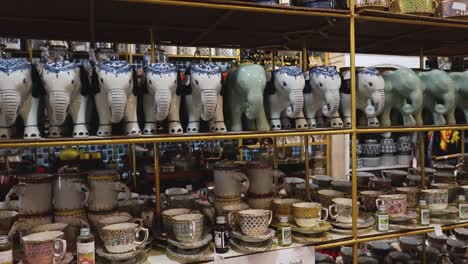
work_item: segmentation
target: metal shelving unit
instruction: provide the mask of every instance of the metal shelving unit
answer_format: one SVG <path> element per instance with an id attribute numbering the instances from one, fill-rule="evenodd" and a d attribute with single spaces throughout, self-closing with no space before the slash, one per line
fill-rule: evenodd
<path id="1" fill-rule="evenodd" d="M 442 55 L 447 56 L 468 54 L 468 22 L 448 19 L 423 17 L 364 10 L 355 13 L 353 0 L 349 1 L 350 11 L 264 5 L 230 0 L 201 0 L 197 1 L 171 0 L 104 0 L 74 1 L 46 0 L 42 1 L 18 0 L 13 4 L 5 4 L 0 11 L 0 26 L 3 30 L 2 35 L 12 37 L 134 43 L 151 43 L 151 55 L 153 62 L 155 57 L 155 44 L 216 47 L 302 50 L 303 65 L 306 65 L 306 49 L 321 51 L 345 52 L 350 54 L 351 83 L 352 94 L 356 94 L 355 69 L 355 52 L 366 53 L 409 55 L 421 55 L 421 69 L 424 55 Z M 153 143 L 153 153 L 158 153 L 158 142 L 200 141 L 231 139 L 273 138 L 275 146 L 277 137 L 299 136 L 304 137 L 304 145 L 307 150 L 309 145 L 308 136 L 317 135 L 351 134 L 352 150 L 356 148 L 356 134 L 395 132 L 421 132 L 444 130 L 462 130 L 463 136 L 467 125 L 373 128 L 356 127 L 356 111 L 352 111 L 352 124 L 350 128 L 212 134 L 208 133 L 176 135 L 162 135 L 134 138 L 123 137 L 76 139 L 46 139 L 34 141 L 14 140 L 0 141 L 0 148 L 33 148 L 51 146 L 61 146 Z M 353 221 L 352 236 L 317 244 L 316 248 L 320 249 L 352 245 L 356 251 L 359 243 L 408 235 L 424 234 L 431 231 L 432 227 L 388 233 L 377 233 L 365 236 L 358 235 L 357 222 Z M 357 204 L 358 189 L 356 175 L 356 152 L 352 151 L 352 201 Z M 157 205 L 160 205 L 159 166 L 158 155 L 154 156 Z M 443 230 L 468 226 L 468 222 L 444 226 Z M 420 142 L 420 163 L 424 166 L 424 142 Z M 352 97 L 351 108 L 356 110 L 356 98 Z M 353 219 L 357 219 L 358 207 L 354 206 Z M 156 206 L 156 215 L 160 216 L 160 207 Z M 310 190 L 309 181 L 306 179 L 306 189 Z M 422 187 L 425 182 L 424 169 Z M 307 171 L 309 166 L 307 161 L 305 165 Z M 357 254 L 353 261 L 357 264 Z M 305 160 L 310 154 L 306 151 Z"/>

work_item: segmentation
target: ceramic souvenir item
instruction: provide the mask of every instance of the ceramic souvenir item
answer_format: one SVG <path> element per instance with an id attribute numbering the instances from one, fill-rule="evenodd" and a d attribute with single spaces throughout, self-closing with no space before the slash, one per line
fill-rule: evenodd
<path id="1" fill-rule="evenodd" d="M 7 205 L 14 194 L 19 196 L 20 209 L 18 213 L 28 215 L 39 215 L 51 212 L 52 208 L 52 175 L 34 173 L 36 174 L 29 174 L 19 175 L 17 178 L 19 184 L 12 187 L 5 198 Z"/>
<path id="2" fill-rule="evenodd" d="M 249 209 L 243 210 L 238 212 L 239 218 L 239 226 L 242 233 L 248 236 L 257 237 L 255 236 L 260 236 L 264 234 L 268 231 L 268 227 L 271 223 L 273 214 L 271 210 L 255 209 Z"/>
<path id="3" fill-rule="evenodd" d="M 219 163 L 215 165 L 213 172 L 215 189 L 214 190 L 216 197 L 223 198 L 234 198 L 241 197 L 241 194 L 246 192 L 249 188 L 250 184 L 248 177 L 240 171 L 241 165 L 234 163 Z"/>
<path id="4" fill-rule="evenodd" d="M 191 209 L 185 208 L 176 208 L 172 209 L 169 209 L 162 212 L 162 219 L 163 229 L 166 233 L 171 234 L 173 229 L 172 217 L 179 215 L 189 214 L 191 211 Z"/>
<path id="5" fill-rule="evenodd" d="M 330 176 L 326 175 L 314 175 L 310 178 L 312 178 L 313 183 L 319 186 L 320 187 L 325 188 L 329 186 L 333 179 Z"/>
<path id="6" fill-rule="evenodd" d="M 410 237 L 406 236 L 404 237 L 400 237 L 399 240 L 399 244 L 402 251 L 408 253 L 414 257 L 417 257 L 417 247 L 421 245 L 422 243 L 421 239 L 416 237 Z"/>
<path id="7" fill-rule="evenodd" d="M 431 188 L 438 189 L 447 189 L 448 191 L 448 201 L 451 202 L 455 200 L 461 191 L 462 189 L 458 184 L 454 183 L 433 183 L 432 185 L 431 183 Z"/>
<path id="8" fill-rule="evenodd" d="M 89 195 L 89 190 L 86 184 L 86 174 L 79 173 L 77 168 L 61 168 L 57 174 L 54 174 L 53 193 L 53 202 L 54 210 L 58 211 L 71 210 L 79 210 L 84 208 L 88 201 Z"/>
<path id="9" fill-rule="evenodd" d="M 367 188 L 369 183 L 369 181 L 372 177 L 376 176 L 372 173 L 368 172 L 356 172 L 357 178 L 358 186 L 362 188 Z M 351 182 L 351 174 L 347 174 L 349 175 L 346 175 L 347 181 Z"/>
<path id="10" fill-rule="evenodd" d="M 361 191 L 358 200 L 361 206 L 361 209 L 366 212 L 375 212 L 377 209 L 376 204 L 376 200 L 379 196 L 384 194 L 384 192 L 382 191 L 374 191 L 370 190 L 372 191 Z"/>
<path id="11" fill-rule="evenodd" d="M 322 204 L 325 207 L 327 207 L 331 205 L 332 203 L 332 199 L 337 198 L 342 198 L 346 195 L 343 193 L 338 191 L 325 189 L 323 190 L 319 190 L 317 191 L 318 197 L 318 202 Z"/>
<path id="12" fill-rule="evenodd" d="M 363 152 L 363 157 L 375 157 L 380 156 L 381 152 L 381 146 L 376 139 L 367 139 L 366 138 L 365 143 L 362 144 Z"/>
<path id="13" fill-rule="evenodd" d="M 172 217 L 173 233 L 176 239 L 181 242 L 192 242 L 197 241 L 202 239 L 203 232 L 204 228 L 203 229 L 204 221 L 204 215 L 197 213 L 191 214 L 185 214 L 179 215 Z"/>
<path id="14" fill-rule="evenodd" d="M 331 218 L 339 222 L 348 223 L 352 222 L 352 199 L 346 198 L 334 198 L 336 199 L 332 199 L 333 204 L 329 207 L 329 211 L 330 217 Z M 360 206 L 359 202 L 358 204 L 358 208 Z"/>
<path id="15" fill-rule="evenodd" d="M 430 210 L 444 210 L 448 205 L 448 190 L 446 189 L 429 189 L 425 190 L 421 190 L 421 199 L 426 200 L 426 201 Z"/>
<path id="16" fill-rule="evenodd" d="M 431 233 L 427 233 L 427 241 L 429 242 L 430 246 L 440 249 L 444 248 L 446 246 L 446 242 L 448 237 L 445 234 L 441 235 L 440 236 L 435 234 L 435 232 L 429 232 Z"/>
<path id="17" fill-rule="evenodd" d="M 237 203 L 239 204 L 235 204 L 227 205 L 222 208 L 223 212 L 223 214 L 226 218 L 227 221 L 232 230 L 237 229 L 237 228 L 239 221 L 238 212 L 244 210 L 249 209 L 248 205 L 244 203 Z"/>
<path id="18" fill-rule="evenodd" d="M 148 238 L 149 234 L 148 229 L 140 227 L 138 224 L 132 223 L 121 223 L 117 224 L 113 224 L 105 226 L 101 230 L 101 238 L 107 250 L 111 253 L 122 253 L 131 251 L 136 249 L 137 245 L 138 246 L 144 245 Z M 145 233 L 141 241 L 137 241 L 136 238 L 140 236 L 138 234 L 141 232 Z"/>
<path id="19" fill-rule="evenodd" d="M 299 183 L 300 184 L 304 183 L 305 185 L 305 180 L 301 178 L 293 177 L 284 177 L 283 180 L 283 186 L 287 192 L 290 196 L 294 196 L 297 194 L 295 193 L 296 187 Z"/>
<path id="20" fill-rule="evenodd" d="M 66 252 L 66 241 L 63 239 L 64 233 L 59 231 L 46 231 L 44 232 L 35 233 L 27 236 L 22 237 L 23 251 L 24 251 L 23 262 L 26 264 L 48 264 L 55 263 L 55 261 L 63 258 Z"/>
<path id="21" fill-rule="evenodd" d="M 387 179 L 391 179 L 391 185 L 396 187 L 401 186 L 402 186 L 406 179 L 408 174 L 406 171 L 400 170 L 383 170 L 382 173 L 382 177 Z"/>
<path id="22" fill-rule="evenodd" d="M 405 215 L 407 210 L 407 196 L 404 194 L 389 194 L 387 195 L 380 195 L 376 202 L 377 207 L 382 204 L 384 205 L 390 217 L 391 216 L 398 216 Z"/>
<path id="23" fill-rule="evenodd" d="M 323 208 L 321 204 L 313 202 L 299 202 L 301 203 L 296 203 L 292 205 L 293 209 L 293 214 L 296 224 L 302 227 L 316 227 L 320 223 L 327 220 L 328 216 L 328 209 Z"/>
<path id="24" fill-rule="evenodd" d="M 183 195 L 175 195 L 170 197 L 168 203 L 169 201 L 169 207 L 174 208 L 193 208 L 195 205 L 195 200 L 199 197 L 196 195 L 189 194 L 185 194 Z"/>
<path id="25" fill-rule="evenodd" d="M 222 215 L 223 211 L 223 207 L 228 205 L 232 205 L 239 204 L 243 203 L 241 197 L 233 198 L 228 198 L 226 199 L 215 197 L 214 206 L 217 213 L 217 215 Z"/>
<path id="26" fill-rule="evenodd" d="M 456 177 L 454 173 L 452 172 L 437 172 L 433 174 L 434 182 L 437 183 L 453 183 L 456 181 Z"/>
<path id="27" fill-rule="evenodd" d="M 69 226 L 85 227 L 89 227 L 90 225 L 88 221 L 88 219 L 85 208 L 80 210 L 76 210 L 58 211 L 54 211 L 54 221 L 58 223 L 65 223 L 71 225 Z"/>
<path id="28" fill-rule="evenodd" d="M 234 49 L 220 48 L 216 48 L 216 55 L 219 56 L 231 57 L 236 56 L 236 50 Z"/>
<path id="29" fill-rule="evenodd" d="M 387 190 L 391 188 L 391 179 L 381 178 L 377 177 L 373 177 L 369 179 L 369 181 L 368 188 L 372 190 L 383 190 L 383 191 Z"/>
<path id="30" fill-rule="evenodd" d="M 400 187 L 396 188 L 396 190 L 398 193 L 405 194 L 407 198 L 407 207 L 414 208 L 419 204 L 420 196 L 420 189 L 417 187 Z"/>
<path id="31" fill-rule="evenodd" d="M 137 223 L 140 227 L 143 226 L 143 222 L 142 219 L 132 219 L 134 218 L 128 215 L 116 215 L 114 216 L 110 216 L 102 218 L 98 221 L 99 225 L 98 224 L 98 228 L 101 228 L 108 225 L 122 223 L 128 223 L 132 222 Z"/>
<path id="32" fill-rule="evenodd" d="M 17 219 L 18 212 L 17 211 L 13 211 L 5 210 L 4 211 L 0 211 L 0 235 L 8 235 L 14 223 Z"/>
<path id="33" fill-rule="evenodd" d="M 247 204 L 253 209 L 270 209 L 273 199 L 274 194 L 272 193 L 264 195 L 249 194 L 249 195 L 247 199 Z"/>
<path id="34" fill-rule="evenodd" d="M 352 190 L 352 185 L 351 181 L 332 181 L 331 184 L 332 188 L 338 191 L 348 194 L 350 194 Z"/>
<path id="35" fill-rule="evenodd" d="M 250 161 L 246 163 L 246 174 L 249 180 L 249 193 L 260 195 L 266 195 L 272 193 L 273 178 L 281 176 L 285 174 L 277 170 L 273 170 L 273 164 L 268 161 Z"/>
<path id="36" fill-rule="evenodd" d="M 59 231 L 64 233 L 63 237 L 65 238 L 67 246 L 67 250 L 68 252 L 72 252 L 76 250 L 76 239 L 79 233 L 79 227 L 76 227 L 63 223 L 56 222 L 56 223 L 47 224 L 34 227 L 30 229 L 25 232 L 26 235 L 42 232 L 51 231 Z"/>
<path id="37" fill-rule="evenodd" d="M 294 220 L 293 212 L 293 208 L 292 206 L 293 204 L 301 202 L 301 200 L 300 199 L 292 198 L 285 198 L 283 199 L 275 199 L 273 202 L 273 210 L 274 214 L 278 221 L 280 221 L 281 216 L 286 216 L 288 217 L 288 221 L 291 222 Z"/>
<path id="38" fill-rule="evenodd" d="M 88 209 L 92 211 L 108 211 L 116 208 L 117 204 L 118 192 L 126 192 L 126 196 L 125 200 L 128 200 L 130 195 L 130 191 L 126 185 L 118 181 L 119 176 L 117 172 L 113 170 L 95 170 L 89 172 L 88 179 L 89 187 L 90 191 L 90 195 L 88 203 Z"/>

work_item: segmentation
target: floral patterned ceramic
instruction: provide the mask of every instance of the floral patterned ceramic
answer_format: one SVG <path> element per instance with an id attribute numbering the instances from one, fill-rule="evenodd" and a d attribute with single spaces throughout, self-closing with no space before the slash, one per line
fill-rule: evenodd
<path id="1" fill-rule="evenodd" d="M 103 227 L 101 231 L 101 238 L 107 250 L 111 253 L 122 253 L 131 251 L 135 250 L 136 246 L 140 246 L 145 244 L 148 239 L 149 235 L 148 229 L 140 227 L 138 224 L 132 223 L 121 223 L 117 224 L 113 224 L 109 225 Z M 144 236 L 141 241 L 137 241 L 136 238 L 141 231 L 144 232 Z"/>
<path id="2" fill-rule="evenodd" d="M 185 214 L 179 215 L 172 217 L 173 228 L 173 232 L 176 239 L 181 242 L 192 242 L 196 241 L 201 240 L 203 236 L 204 226 L 204 216 L 199 213 L 194 213 L 192 214 Z"/>
<path id="3" fill-rule="evenodd" d="M 327 220 L 328 216 L 328 209 L 323 208 L 322 204 L 317 203 L 313 202 L 302 202 L 293 204 L 293 213 L 294 219 L 297 225 L 303 227 L 316 227 L 320 223 Z"/>
<path id="4" fill-rule="evenodd" d="M 389 194 L 387 195 L 380 195 L 376 202 L 377 207 L 382 204 L 385 206 L 388 213 L 390 217 L 403 215 L 406 213 L 407 209 L 407 198 L 405 194 Z"/>
<path id="5" fill-rule="evenodd" d="M 398 187 L 400 188 L 396 188 L 397 193 L 404 194 L 406 195 L 407 199 L 407 207 L 414 208 L 419 204 L 420 196 L 420 189 L 417 187 Z"/>
<path id="6" fill-rule="evenodd" d="M 358 200 L 361 206 L 360 208 L 364 211 L 367 212 L 375 212 L 377 209 L 376 204 L 376 200 L 379 196 L 384 194 L 384 192 L 382 191 L 376 191 L 370 190 L 372 191 L 361 191 Z"/>
<path id="7" fill-rule="evenodd" d="M 430 210 L 444 210 L 448 205 L 448 190 L 446 189 L 429 189 L 425 190 L 421 190 L 421 199 L 426 200 L 427 203 Z"/>
<path id="8" fill-rule="evenodd" d="M 44 231 L 46 232 L 41 232 L 22 237 L 22 242 L 24 254 L 23 258 L 23 262 L 30 264 L 46 264 L 55 263 L 56 259 L 60 259 L 66 254 L 66 241 L 62 238 L 65 233 L 58 231 Z"/>
<path id="9" fill-rule="evenodd" d="M 273 213 L 269 210 L 257 209 L 248 209 L 246 210 L 239 211 L 239 223 L 240 229 L 244 235 L 256 237 L 256 236 L 260 236 L 266 233 L 271 222 Z"/>
<path id="10" fill-rule="evenodd" d="M 335 220 L 339 222 L 348 223 L 352 222 L 352 199 L 346 198 L 336 198 L 332 200 L 333 203 L 329 208 L 330 217 Z M 358 203 L 358 208 L 360 205 L 358 201 Z"/>
<path id="11" fill-rule="evenodd" d="M 432 185 L 431 183 L 431 188 L 436 189 L 447 189 L 448 191 L 448 201 L 451 202 L 455 200 L 462 189 L 458 184 L 454 183 L 433 183 Z"/>

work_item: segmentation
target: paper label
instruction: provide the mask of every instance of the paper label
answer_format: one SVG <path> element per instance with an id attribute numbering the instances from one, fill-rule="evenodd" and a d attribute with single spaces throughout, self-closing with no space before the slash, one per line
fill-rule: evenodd
<path id="1" fill-rule="evenodd" d="M 468 204 L 459 204 L 459 218 L 464 219 L 468 218 Z"/>
<path id="2" fill-rule="evenodd" d="M 378 231 L 388 231 L 389 229 L 389 219 L 388 215 L 378 215 Z"/>
<path id="3" fill-rule="evenodd" d="M 440 224 L 436 224 L 435 226 L 434 224 L 434 231 L 437 237 L 438 236 L 442 236 L 444 235 L 442 229 L 441 225 Z"/>
<path id="4" fill-rule="evenodd" d="M 453 2 L 452 7 L 452 9 L 460 10 L 462 11 L 466 11 L 466 4 L 461 2 Z"/>
<path id="5" fill-rule="evenodd" d="M 227 246 L 228 236 L 228 232 L 224 232 L 216 231 L 214 232 L 215 238 L 215 247 L 218 248 L 226 248 Z"/>
<path id="6" fill-rule="evenodd" d="M 290 245 L 292 242 L 291 231 L 291 227 L 284 227 L 280 230 L 282 230 L 282 241 L 283 245 Z"/>
<path id="7" fill-rule="evenodd" d="M 255 264 L 259 263 L 278 264 L 315 264 L 315 247 L 298 247 L 296 248 L 292 248 L 281 250 L 275 251 L 271 251 L 263 253 L 230 258 L 229 259 L 225 259 L 223 263 L 228 264 Z"/>
<path id="8" fill-rule="evenodd" d="M 95 245 L 94 240 L 93 242 L 85 243 L 77 243 L 77 256 L 78 264 L 94 264 L 95 262 Z"/>
<path id="9" fill-rule="evenodd" d="M 421 223 L 422 225 L 426 225 L 430 224 L 430 210 L 428 209 L 421 209 L 420 214 L 421 212 Z"/>
<path id="10" fill-rule="evenodd" d="M 13 255 L 12 250 L 10 250 L 6 251 L 0 252 L 0 264 L 13 264 Z"/>
<path id="11" fill-rule="evenodd" d="M 290 5 L 290 1 L 288 0 L 279 0 L 279 4 L 284 5 Z"/>

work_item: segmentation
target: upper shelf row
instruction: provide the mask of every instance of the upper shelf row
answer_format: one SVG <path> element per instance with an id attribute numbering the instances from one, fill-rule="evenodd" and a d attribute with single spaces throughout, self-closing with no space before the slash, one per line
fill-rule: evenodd
<path id="1" fill-rule="evenodd" d="M 318 51 L 349 52 L 350 42 L 350 16 L 356 17 L 356 28 L 355 32 L 356 52 L 365 53 L 407 55 L 418 55 L 422 52 L 426 55 L 454 56 L 468 53 L 468 22 L 441 18 L 401 15 L 378 11 L 360 11 L 356 15 L 344 10 L 317 9 L 296 7 L 274 6 L 227 0 L 202 0 L 194 1 L 172 0 L 92 0 L 86 1 L 56 0 L 33 1 L 29 0 L 16 0 L 2 6 L 0 13 L 0 24 L 2 35 L 14 37 L 46 39 L 55 39 L 139 43 L 150 43 L 150 27 L 158 43 L 172 43 L 178 45 L 196 46 L 258 48 L 300 49 L 304 47 Z"/>

